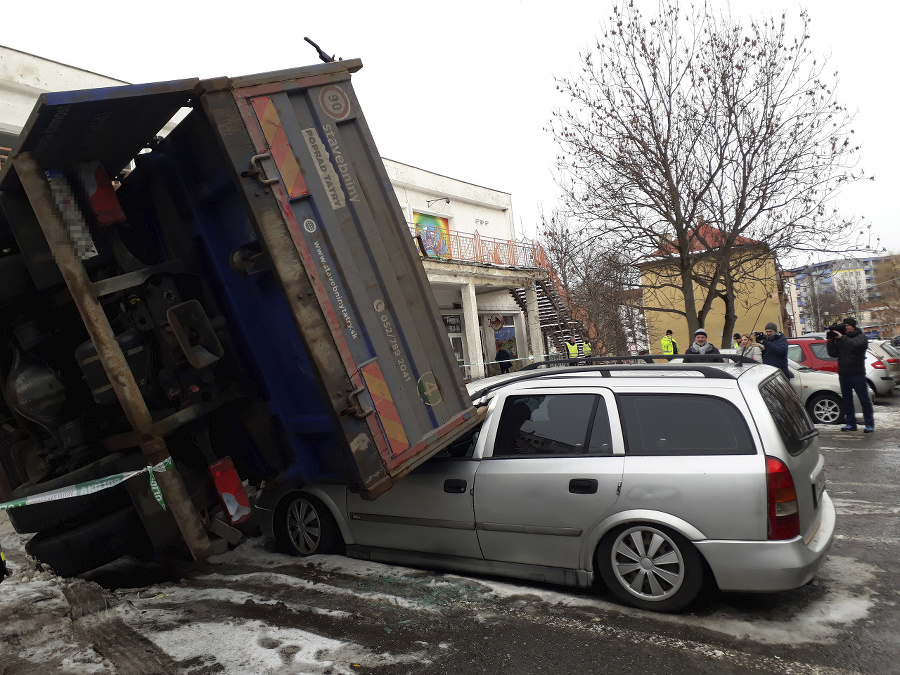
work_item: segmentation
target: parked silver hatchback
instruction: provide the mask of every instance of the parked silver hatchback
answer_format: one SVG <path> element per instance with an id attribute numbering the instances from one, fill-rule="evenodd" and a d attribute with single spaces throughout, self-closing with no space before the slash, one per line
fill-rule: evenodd
<path id="1" fill-rule="evenodd" d="M 606 365 L 543 369 L 500 376 L 468 385 L 485 422 L 409 474 L 378 499 L 368 502 L 343 485 L 308 485 L 301 490 L 267 487 L 256 504 L 264 530 L 290 552 L 303 555 L 344 550 L 352 557 L 431 568 L 500 575 L 585 587 L 602 580 L 616 598 L 639 608 L 670 612 L 686 608 L 706 581 L 726 591 L 779 591 L 807 584 L 820 567 L 834 538 L 835 510 L 827 492 L 817 433 L 809 414 L 781 372 L 766 365 L 693 363 L 689 364 Z"/>

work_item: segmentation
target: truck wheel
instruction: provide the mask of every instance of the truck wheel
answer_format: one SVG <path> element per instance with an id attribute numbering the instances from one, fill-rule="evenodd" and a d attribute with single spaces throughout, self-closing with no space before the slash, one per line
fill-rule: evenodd
<path id="1" fill-rule="evenodd" d="M 339 552 L 342 547 L 342 540 L 336 522 L 327 508 L 319 499 L 305 493 L 294 492 L 285 496 L 275 510 L 273 528 L 279 548 L 290 555 L 306 556 L 316 554 L 326 554 Z"/>
<path id="2" fill-rule="evenodd" d="M 89 571 L 127 555 L 131 555 L 148 560 L 154 553 L 153 545 L 134 506 L 129 506 L 104 517 L 76 528 L 58 532 L 42 532 L 34 536 L 25 546 L 26 552 L 41 562 L 50 566 L 58 576 L 69 577 Z"/>
<path id="3" fill-rule="evenodd" d="M 821 424 L 834 424 L 840 422 L 843 418 L 843 406 L 841 398 L 835 394 L 827 393 L 820 393 L 809 399 L 807 403 L 807 408 L 816 423 Z"/>
<path id="4" fill-rule="evenodd" d="M 89 520 L 122 508 L 130 504 L 130 500 L 125 483 L 91 494 L 55 501 L 17 507 L 8 511 L 9 519 L 18 533 L 23 534 L 53 530 L 64 525 Z M 17 488 L 11 493 L 14 500 L 104 477 L 121 472 L 117 467 L 118 462 L 130 453 L 114 453 L 77 470 L 37 484 Z"/>
<path id="5" fill-rule="evenodd" d="M 646 524 L 628 524 L 614 529 L 601 540 L 596 553 L 596 566 L 610 592 L 620 601 L 641 609 L 662 612 L 676 612 L 684 610 L 693 600 L 703 585 L 703 562 L 701 556 L 689 541 L 677 533 L 661 526 Z"/>

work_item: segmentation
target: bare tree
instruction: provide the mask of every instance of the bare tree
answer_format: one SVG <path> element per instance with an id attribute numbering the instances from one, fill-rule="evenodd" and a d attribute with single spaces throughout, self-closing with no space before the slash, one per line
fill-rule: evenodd
<path id="1" fill-rule="evenodd" d="M 892 253 L 875 267 L 875 280 L 871 290 L 874 296 L 875 304 L 881 307 L 879 313 L 884 329 L 881 335 L 889 337 L 900 333 L 900 253 Z"/>
<path id="2" fill-rule="evenodd" d="M 608 354 L 626 354 L 629 342 L 642 338 L 644 331 L 640 300 L 628 291 L 637 287 L 636 269 L 615 252 L 604 247 L 601 240 L 588 236 L 579 228 L 573 228 L 555 212 L 548 218 L 544 218 L 540 236 L 541 242 L 554 266 L 563 289 L 562 295 L 570 315 L 578 324 L 579 333 L 586 339 L 599 339 Z"/>
<path id="3" fill-rule="evenodd" d="M 842 220 L 829 204 L 840 186 L 862 176 L 854 170 L 858 147 L 850 142 L 852 115 L 835 99 L 833 78 L 826 77 L 826 62 L 814 58 L 808 46 L 809 17 L 801 11 L 798 35 L 789 35 L 786 18 L 755 20 L 744 26 L 727 15 L 714 14 L 708 6 L 683 10 L 676 0 L 661 0 L 657 17 L 644 17 L 632 3 L 617 5 L 594 49 L 583 53 L 580 73 L 557 81 L 560 90 L 569 98 L 568 108 L 555 112 L 550 127 L 561 148 L 557 166 L 565 213 L 631 262 L 659 260 L 651 289 L 670 289 L 679 302 L 645 309 L 685 317 L 690 332 L 703 325 L 714 301 L 725 301 L 726 335 L 730 335 L 736 314 L 734 289 L 745 276 L 758 273 L 759 265 L 734 266 L 734 248 L 744 246 L 741 258 L 745 264 L 752 249 L 764 256 L 847 249 L 857 235 L 856 222 Z M 756 249 L 745 248 L 749 240 L 758 245 Z M 710 227 L 697 226 L 701 217 Z"/>

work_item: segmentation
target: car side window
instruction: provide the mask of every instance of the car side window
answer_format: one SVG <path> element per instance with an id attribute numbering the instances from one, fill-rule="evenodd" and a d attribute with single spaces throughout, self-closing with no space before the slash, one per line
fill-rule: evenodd
<path id="1" fill-rule="evenodd" d="M 805 361 L 805 355 L 802 348 L 798 345 L 789 345 L 788 352 L 788 358 L 797 362 L 801 363 Z"/>
<path id="2" fill-rule="evenodd" d="M 827 351 L 827 345 L 824 343 L 815 343 L 810 345 L 811 350 L 816 357 L 821 360 L 836 361 L 836 357 L 830 356 Z"/>
<path id="3" fill-rule="evenodd" d="M 608 415 L 605 410 L 605 402 L 600 413 L 601 397 L 590 394 L 541 394 L 537 395 L 514 395 L 507 398 L 502 411 L 492 455 L 494 457 L 605 454 L 611 454 L 611 438 Z"/>
<path id="4" fill-rule="evenodd" d="M 673 394 L 669 395 L 620 395 L 618 399 L 627 441 L 626 454 L 670 456 L 677 455 L 719 455 L 756 454 L 755 447 L 743 416 L 735 406 L 726 400 L 713 396 Z"/>

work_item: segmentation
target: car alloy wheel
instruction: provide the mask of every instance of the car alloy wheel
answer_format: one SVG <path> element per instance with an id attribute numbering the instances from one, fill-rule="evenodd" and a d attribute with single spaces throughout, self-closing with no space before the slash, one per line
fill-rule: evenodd
<path id="1" fill-rule="evenodd" d="M 662 526 L 642 524 L 623 526 L 613 531 L 604 538 L 598 548 L 597 562 L 600 573 L 611 593 L 624 602 L 643 609 L 666 612 L 680 611 L 689 605 L 701 588 L 703 580 L 703 564 L 700 555 L 686 538 Z"/>
<path id="2" fill-rule="evenodd" d="M 613 547 L 612 565 L 618 580 L 622 587 L 639 599 L 657 601 L 664 600 L 677 593 L 682 584 L 684 576 L 684 564 L 679 550 L 672 540 L 658 529 L 647 526 L 629 528 L 619 535 Z"/>
<path id="3" fill-rule="evenodd" d="M 283 499 L 277 509 L 275 519 L 275 535 L 281 548 L 290 554 L 303 556 L 336 552 L 340 545 L 339 531 L 331 514 L 323 503 L 315 497 L 304 493 L 293 493 Z"/>
<path id="4" fill-rule="evenodd" d="M 826 394 L 821 394 L 812 398 L 808 403 L 809 410 L 815 422 L 822 424 L 835 424 L 843 418 L 843 407 L 841 401 L 837 396 Z"/>

